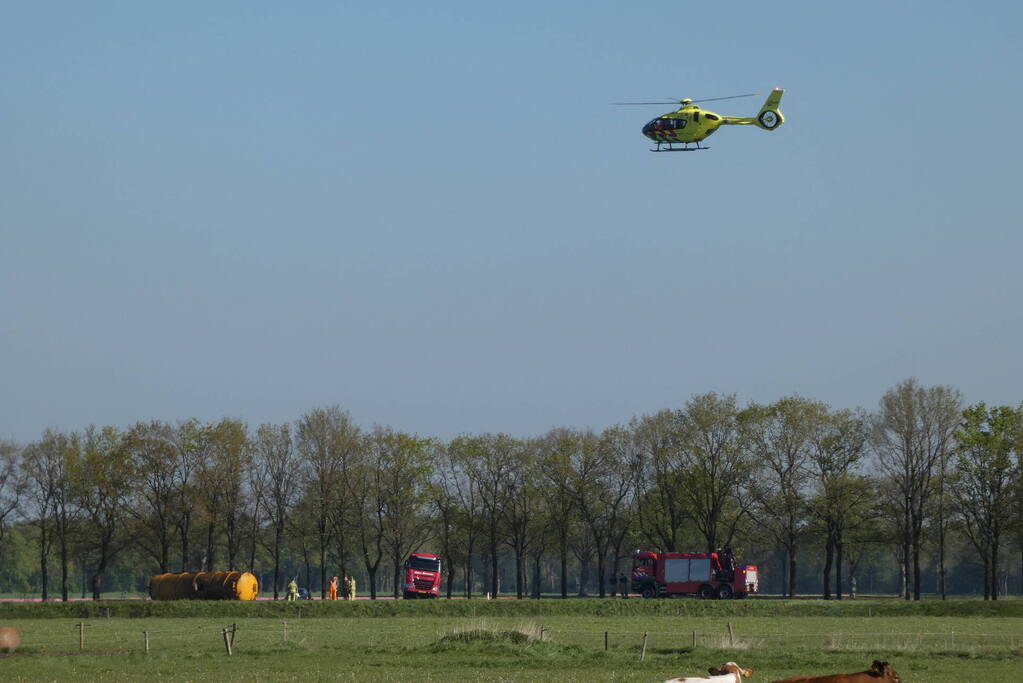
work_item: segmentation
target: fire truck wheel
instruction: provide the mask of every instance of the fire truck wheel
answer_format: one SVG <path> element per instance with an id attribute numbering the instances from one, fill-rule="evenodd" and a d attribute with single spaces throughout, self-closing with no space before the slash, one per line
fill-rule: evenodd
<path id="1" fill-rule="evenodd" d="M 727 584 L 720 584 L 716 592 L 716 597 L 723 600 L 727 599 L 731 599 L 733 595 L 733 590 L 731 586 Z"/>
<path id="2" fill-rule="evenodd" d="M 708 584 L 703 584 L 698 588 L 697 594 L 700 599 L 708 600 L 713 598 L 715 594 L 714 590 L 712 586 Z"/>
<path id="3" fill-rule="evenodd" d="M 656 597 L 656 588 L 652 585 L 647 585 L 642 589 L 641 593 L 641 597 L 645 599 L 652 599 Z"/>

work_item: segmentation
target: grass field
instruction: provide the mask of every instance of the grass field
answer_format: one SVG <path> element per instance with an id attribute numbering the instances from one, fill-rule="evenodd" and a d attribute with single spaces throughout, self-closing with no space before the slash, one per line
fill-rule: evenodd
<path id="1" fill-rule="evenodd" d="M 655 601 L 569 600 L 537 603 L 495 601 L 303 605 L 242 605 L 238 603 L 147 603 L 162 616 L 116 616 L 123 604 L 111 603 L 111 617 L 70 617 L 59 614 L 60 605 L 0 606 L 0 625 L 21 628 L 23 645 L 17 656 L 0 659 L 0 680 L 305 680 L 613 680 L 658 681 L 681 674 L 698 675 L 731 659 L 756 670 L 754 682 L 792 675 L 864 670 L 873 659 L 889 659 L 906 681 L 1014 680 L 1023 662 L 1023 618 L 1018 601 L 989 606 L 974 600 L 910 606 L 871 601 L 833 607 L 835 603 Z M 226 654 L 222 629 L 237 623 L 233 657 Z M 85 623 L 85 650 L 79 651 L 79 623 Z M 145 654 L 143 631 L 149 631 L 151 652 Z M 885 617 L 886 608 L 905 612 Z"/>

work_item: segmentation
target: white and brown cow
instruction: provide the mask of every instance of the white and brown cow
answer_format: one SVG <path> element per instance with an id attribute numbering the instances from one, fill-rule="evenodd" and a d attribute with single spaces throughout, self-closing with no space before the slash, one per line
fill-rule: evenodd
<path id="1" fill-rule="evenodd" d="M 17 628 L 5 627 L 0 629 L 0 650 L 9 654 L 14 653 L 20 644 L 20 633 Z"/>
<path id="2" fill-rule="evenodd" d="M 741 683 L 742 679 L 751 677 L 753 673 L 753 669 L 744 669 L 734 662 L 729 662 L 720 667 L 711 667 L 707 670 L 711 675 L 708 677 L 680 677 L 667 680 L 663 683 Z"/>

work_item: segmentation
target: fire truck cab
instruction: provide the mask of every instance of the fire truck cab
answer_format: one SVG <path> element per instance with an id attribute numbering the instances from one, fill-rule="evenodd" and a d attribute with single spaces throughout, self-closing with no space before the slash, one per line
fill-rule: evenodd
<path id="1" fill-rule="evenodd" d="M 404 599 L 427 598 L 435 598 L 439 597 L 442 576 L 440 558 L 436 555 L 424 553 L 412 553 L 405 564 L 405 584 Z"/>
<path id="2" fill-rule="evenodd" d="M 720 599 L 741 598 L 759 591 L 758 568 L 754 565 L 736 565 L 730 548 L 714 553 L 660 553 L 637 551 L 634 556 L 631 590 L 644 598 L 665 597 L 680 595 L 695 595 L 703 599 Z"/>

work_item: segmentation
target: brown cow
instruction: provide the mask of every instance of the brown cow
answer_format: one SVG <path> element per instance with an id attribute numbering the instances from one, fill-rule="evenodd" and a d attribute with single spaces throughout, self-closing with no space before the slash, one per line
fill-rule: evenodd
<path id="1" fill-rule="evenodd" d="M 5 627 L 0 629 L 0 649 L 8 653 L 14 653 L 17 648 L 20 644 L 20 633 L 17 628 Z"/>
<path id="2" fill-rule="evenodd" d="M 772 681 L 772 683 L 902 683 L 901 679 L 889 663 L 875 660 L 871 669 L 859 673 L 826 675 L 822 676 L 798 676 Z"/>

